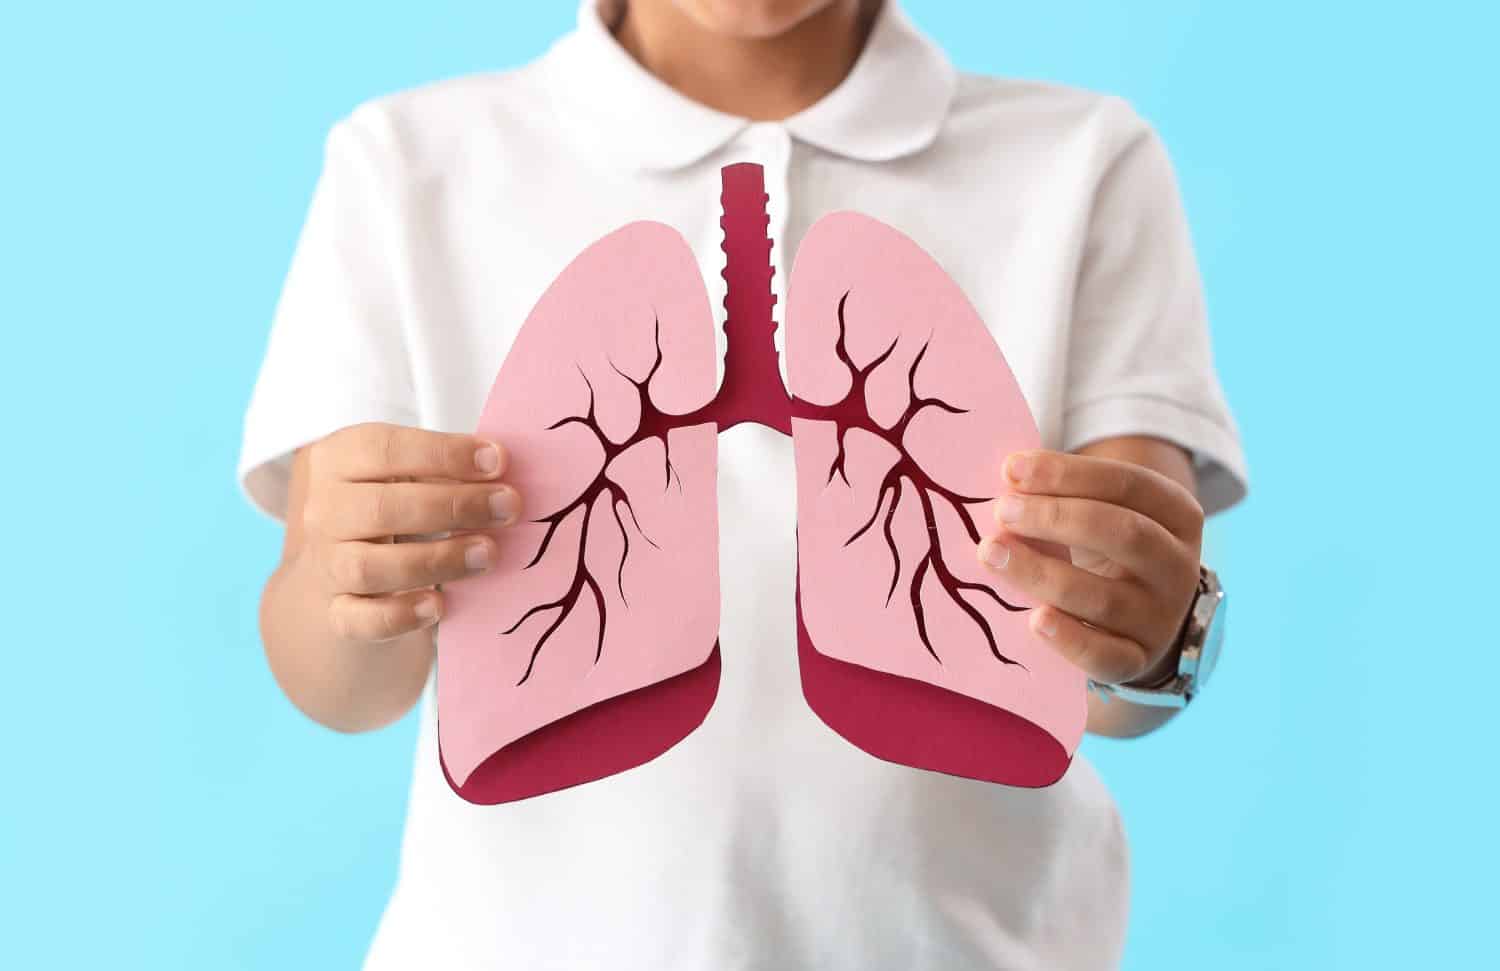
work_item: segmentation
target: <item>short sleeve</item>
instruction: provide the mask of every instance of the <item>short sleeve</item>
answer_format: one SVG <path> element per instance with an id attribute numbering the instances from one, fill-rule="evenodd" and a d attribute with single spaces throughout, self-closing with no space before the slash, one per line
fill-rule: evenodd
<path id="1" fill-rule="evenodd" d="M 1098 186 L 1079 272 L 1069 347 L 1063 448 L 1072 451 L 1104 438 L 1140 434 L 1170 440 L 1188 451 L 1194 460 L 1202 505 L 1211 513 L 1237 503 L 1247 492 L 1247 473 L 1239 436 L 1214 368 L 1201 282 L 1172 164 L 1157 134 L 1131 112 L 1131 129 L 1106 169 Z"/>
<path id="2" fill-rule="evenodd" d="M 243 491 L 258 509 L 276 518 L 284 518 L 292 452 L 345 426 L 370 421 L 417 424 L 414 388 L 403 331 L 398 203 L 378 144 L 351 119 L 334 126 L 326 141 L 323 166 L 276 310 L 265 355 L 245 417 L 238 475 Z"/>

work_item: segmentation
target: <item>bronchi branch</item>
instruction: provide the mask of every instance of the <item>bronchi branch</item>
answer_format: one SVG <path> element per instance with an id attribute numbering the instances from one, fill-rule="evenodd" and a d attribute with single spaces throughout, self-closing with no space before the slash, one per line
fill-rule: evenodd
<path id="1" fill-rule="evenodd" d="M 628 514 L 635 535 L 652 546 L 657 546 L 641 529 L 628 493 L 606 476 L 613 458 L 651 439 L 660 439 L 663 458 L 663 488 L 683 484 L 671 461 L 670 432 L 711 423 L 721 432 L 741 422 L 756 422 L 789 435 L 790 431 L 790 400 L 780 379 L 772 307 L 769 225 L 761 166 L 743 163 L 724 167 L 721 201 L 724 237 L 726 298 L 724 381 L 711 401 L 685 415 L 662 412 L 651 399 L 648 388 L 663 364 L 660 319 L 654 323 L 654 358 L 646 374 L 637 380 L 611 362 L 612 369 L 634 387 L 639 406 L 639 421 L 634 432 L 623 442 L 611 443 L 596 420 L 593 385 L 583 376 L 590 396 L 586 413 L 554 422 L 549 431 L 576 424 L 594 435 L 604 456 L 599 472 L 571 503 L 536 522 L 547 527 L 527 570 L 537 565 L 548 554 L 561 527 L 574 516 L 582 517 L 570 585 L 560 598 L 533 606 L 502 634 L 513 634 L 534 617 L 556 612 L 533 646 L 519 685 L 529 680 L 546 643 L 574 613 L 587 591 L 599 611 L 594 662 L 602 656 L 609 613 L 600 583 L 592 573 L 586 555 L 588 538 L 598 509 L 607 502 L 624 542 L 614 579 L 622 604 L 628 606 L 623 578 L 632 543 L 620 510 Z"/>
<path id="2" fill-rule="evenodd" d="M 928 628 L 922 590 L 929 573 L 955 606 L 973 621 L 985 640 L 993 657 L 1004 664 L 1020 664 L 1002 653 L 991 626 L 969 597 L 987 598 L 1005 611 L 1015 612 L 1027 609 L 1004 600 L 991 586 L 958 578 L 946 563 L 941 546 L 935 505 L 944 503 L 959 520 L 973 543 L 980 543 L 980 535 L 965 507 L 987 501 L 982 497 L 965 496 L 936 482 L 911 456 L 904 443 L 905 434 L 914 417 L 930 407 L 952 414 L 965 414 L 966 410 L 940 398 L 918 394 L 915 377 L 929 346 L 924 342 L 907 370 L 908 401 L 902 414 L 889 427 L 878 424 L 870 415 L 865 391 L 871 375 L 891 358 L 900 337 L 863 366 L 857 365 L 846 348 L 848 291 L 838 300 L 835 355 L 850 370 L 850 386 L 840 400 L 830 405 L 816 405 L 795 397 L 791 402 L 792 417 L 833 423 L 837 449 L 827 472 L 827 484 L 840 477 L 847 487 L 847 435 L 859 429 L 889 443 L 899 455 L 882 478 L 870 516 L 849 536 L 844 545 L 849 546 L 880 523 L 882 535 L 891 557 L 892 569 L 886 602 L 889 606 L 902 576 L 901 552 L 892 529 L 899 504 L 910 494 L 920 505 L 928 541 L 911 572 L 907 594 L 912 605 L 919 638 L 927 653 L 942 663 Z"/>
<path id="3" fill-rule="evenodd" d="M 549 432 L 576 425 L 592 433 L 603 454 L 598 472 L 574 500 L 549 515 L 533 521 L 546 527 L 537 549 L 525 569 L 534 568 L 546 556 L 562 526 L 576 516 L 581 517 L 577 546 L 573 559 L 573 577 L 564 593 L 556 599 L 532 606 L 502 634 L 513 634 L 533 618 L 549 612 L 556 612 L 534 644 L 518 686 L 527 683 L 546 644 L 575 611 L 587 591 L 597 610 L 595 663 L 602 655 L 608 621 L 608 606 L 601 587 L 587 560 L 588 536 L 598 509 L 607 505 L 624 544 L 613 576 L 622 604 L 629 605 L 623 576 L 631 547 L 631 531 L 651 546 L 660 548 L 641 527 L 628 491 L 608 477 L 609 466 L 617 456 L 652 439 L 660 439 L 663 456 L 663 489 L 676 479 L 679 490 L 682 482 L 671 462 L 669 440 L 671 430 L 706 423 L 705 408 L 685 415 L 671 415 L 660 410 L 651 400 L 649 386 L 663 364 L 659 319 L 654 323 L 654 358 L 647 373 L 637 380 L 611 362 L 610 367 L 634 388 L 640 407 L 640 420 L 634 432 L 622 442 L 612 442 L 604 433 L 597 419 L 595 390 L 586 373 L 578 369 L 589 395 L 585 413 L 562 418 L 546 428 Z M 622 509 L 629 519 L 632 529 L 627 529 Z"/>

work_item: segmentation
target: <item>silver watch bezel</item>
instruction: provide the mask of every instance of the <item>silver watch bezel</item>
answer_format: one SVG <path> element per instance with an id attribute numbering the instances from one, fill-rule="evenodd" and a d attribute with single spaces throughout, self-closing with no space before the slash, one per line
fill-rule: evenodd
<path id="1" fill-rule="evenodd" d="M 1091 686 L 1106 698 L 1117 697 L 1130 703 L 1152 707 L 1185 708 L 1201 690 L 1215 666 L 1223 635 L 1222 610 L 1226 596 L 1216 574 L 1201 566 L 1198 589 L 1184 625 L 1176 674 L 1163 684 L 1147 688 L 1128 684 L 1104 684 L 1091 682 Z"/>

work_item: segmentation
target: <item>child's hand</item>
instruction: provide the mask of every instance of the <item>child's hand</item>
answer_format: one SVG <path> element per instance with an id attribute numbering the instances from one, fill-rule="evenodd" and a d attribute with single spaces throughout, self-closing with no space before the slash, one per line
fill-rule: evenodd
<path id="1" fill-rule="evenodd" d="M 1010 455 L 1005 473 L 1012 492 L 997 499 L 994 508 L 999 534 L 979 545 L 980 558 L 1018 590 L 1030 595 L 1038 605 L 1030 619 L 1031 629 L 1054 644 L 1058 651 L 1098 682 L 1112 683 L 1158 677 L 1178 634 L 1198 583 L 1204 512 L 1188 488 L 1162 474 L 1128 461 L 1036 450 Z M 1071 548 L 1073 564 L 1040 553 L 1011 535 L 1056 543 Z"/>
<path id="2" fill-rule="evenodd" d="M 460 533 L 514 524 L 522 507 L 516 490 L 498 481 L 505 470 L 506 452 L 496 444 L 466 435 L 440 433 L 385 424 L 364 424 L 343 429 L 308 448 L 305 498 L 301 505 L 299 549 L 324 595 L 331 632 L 345 641 L 386 641 L 433 624 L 442 612 L 441 594 L 433 586 L 483 572 L 495 561 L 494 538 L 480 533 Z M 443 539 L 417 539 L 450 531 L 461 534 Z"/>

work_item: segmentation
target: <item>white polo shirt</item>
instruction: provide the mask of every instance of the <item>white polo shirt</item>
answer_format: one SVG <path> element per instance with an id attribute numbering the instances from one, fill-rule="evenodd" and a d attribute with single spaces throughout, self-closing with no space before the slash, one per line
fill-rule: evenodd
<path id="1" fill-rule="evenodd" d="M 240 474 L 250 499 L 274 516 L 284 513 L 290 452 L 345 425 L 372 420 L 471 432 L 514 333 L 551 279 L 589 242 L 634 219 L 674 225 L 695 248 L 714 309 L 722 315 L 719 167 L 748 160 L 765 166 L 778 292 L 809 224 L 833 209 L 860 209 L 920 241 L 959 284 L 996 335 L 1049 446 L 1069 450 L 1108 436 L 1145 433 L 1178 442 L 1195 456 L 1205 506 L 1216 511 L 1244 494 L 1243 456 L 1212 367 L 1200 285 L 1172 171 L 1154 132 L 1121 100 L 1063 87 L 959 74 L 889 0 L 853 73 L 821 103 L 782 123 L 751 123 L 691 103 L 645 72 L 618 46 L 589 1 L 576 29 L 537 62 L 514 71 L 446 82 L 364 104 L 329 134 L 325 166 L 284 292 L 246 422 Z M 478 808 L 453 795 L 439 770 L 432 691 L 425 695 L 399 879 L 368 958 L 367 969 L 961 969 L 1087 969 L 1113 967 L 1122 947 L 1128 892 L 1126 845 L 1113 801 L 1082 757 L 1058 784 L 1043 790 L 1008 789 L 877 762 L 837 737 L 808 710 L 799 691 L 795 629 L 795 479 L 790 438 L 744 423 L 719 439 L 723 678 L 717 703 L 700 729 L 660 758 L 619 776 L 520 803 Z"/>

